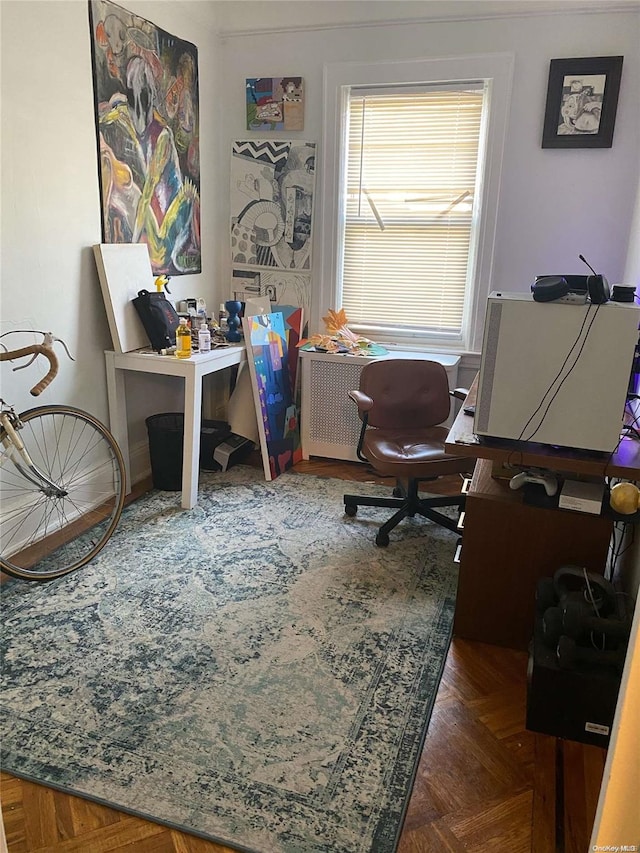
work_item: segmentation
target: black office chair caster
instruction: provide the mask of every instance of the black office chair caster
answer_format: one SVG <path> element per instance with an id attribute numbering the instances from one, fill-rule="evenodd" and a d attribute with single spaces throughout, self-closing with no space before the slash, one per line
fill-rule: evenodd
<path id="1" fill-rule="evenodd" d="M 389 538 L 388 534 L 384 533 L 377 533 L 375 540 L 375 544 L 379 547 L 385 547 L 389 545 Z"/>
<path id="2" fill-rule="evenodd" d="M 357 505 L 345 503 L 344 513 L 349 517 L 353 517 L 356 516 L 358 507 Z"/>

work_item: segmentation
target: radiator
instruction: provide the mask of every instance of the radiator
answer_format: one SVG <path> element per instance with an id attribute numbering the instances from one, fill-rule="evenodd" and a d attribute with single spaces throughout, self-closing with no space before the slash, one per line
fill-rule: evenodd
<path id="1" fill-rule="evenodd" d="M 357 461 L 356 450 L 361 426 L 355 403 L 347 397 L 349 391 L 358 388 L 360 375 L 363 368 L 373 358 L 332 355 L 301 350 L 301 437 L 303 458 L 307 460 L 311 456 Z M 431 360 L 441 362 L 447 371 L 450 389 L 456 388 L 459 356 L 403 351 L 394 351 L 384 358 L 396 358 Z M 444 425 L 452 424 L 454 412 L 452 406 L 452 414 Z"/>

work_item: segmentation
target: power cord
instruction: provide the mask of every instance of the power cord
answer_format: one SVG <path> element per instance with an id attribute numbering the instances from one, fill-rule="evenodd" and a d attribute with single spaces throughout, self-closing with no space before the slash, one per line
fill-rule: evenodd
<path id="1" fill-rule="evenodd" d="M 600 304 L 598 304 L 590 322 L 581 345 L 575 358 L 571 366 L 557 387 L 548 403 L 540 421 L 533 433 L 524 441 L 531 441 L 542 426 L 552 404 L 560 390 L 575 368 L 587 342 L 592 327 L 600 308 Z M 591 307 L 590 305 L 584 319 L 578 336 L 558 373 L 545 393 L 540 404 L 527 423 L 521 432 L 519 438 L 522 438 L 527 427 L 533 419 L 544 403 L 544 399 L 551 390 L 554 384 L 562 373 L 572 353 L 579 341 Z"/>
<path id="2" fill-rule="evenodd" d="M 590 303 L 583 319 L 580 329 L 563 362 L 559 370 L 543 395 L 539 404 L 524 425 L 517 439 L 518 441 L 523 440 L 523 436 L 527 428 L 543 406 L 546 398 L 562 374 L 566 366 L 581 338 L 591 310 L 592 303 Z M 598 305 L 593 316 L 582 345 L 570 369 L 556 390 L 553 396 L 549 402 L 540 422 L 532 434 L 526 441 L 530 441 L 536 433 L 541 427 L 544 420 L 555 397 L 566 379 L 575 367 L 586 341 L 600 305 Z M 518 451 L 514 449 L 509 452 L 506 465 L 516 464 L 513 458 Z"/>
<path id="3" fill-rule="evenodd" d="M 589 600 L 597 617 L 600 618 L 600 610 L 595 599 L 586 568 L 583 567 L 583 573 L 586 587 L 585 591 L 588 595 Z M 606 638 L 604 634 L 601 635 L 600 646 L 596 641 L 595 632 L 592 628 L 590 632 L 590 638 L 592 646 L 599 651 L 604 651 L 606 647 Z"/>
<path id="4" fill-rule="evenodd" d="M 631 425 L 624 425 L 622 429 L 623 433 L 626 433 L 628 436 L 638 440 L 640 440 L 640 431 L 635 426 Z"/>

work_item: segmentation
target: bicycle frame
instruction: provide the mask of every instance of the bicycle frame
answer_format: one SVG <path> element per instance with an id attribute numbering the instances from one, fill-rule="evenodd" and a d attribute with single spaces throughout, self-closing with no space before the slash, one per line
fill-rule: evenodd
<path id="1" fill-rule="evenodd" d="M 0 411 L 0 424 L 5 432 L 2 442 L 4 449 L 0 456 L 0 465 L 4 465 L 8 458 L 22 476 L 37 487 L 48 497 L 64 497 L 68 494 L 66 490 L 51 480 L 34 465 L 14 425 L 20 430 L 20 420 L 12 409 Z M 21 457 L 24 467 L 15 457 L 16 452 Z"/>

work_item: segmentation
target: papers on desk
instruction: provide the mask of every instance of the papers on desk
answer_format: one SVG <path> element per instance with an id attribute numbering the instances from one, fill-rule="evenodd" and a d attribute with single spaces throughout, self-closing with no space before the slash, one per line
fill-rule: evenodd
<path id="1" fill-rule="evenodd" d="M 600 482 L 593 482 L 566 480 L 563 484 L 559 500 L 559 506 L 560 508 L 589 513 L 597 515 L 601 513 L 604 494 L 604 483 Z"/>
<path id="2" fill-rule="evenodd" d="M 467 445 L 480 444 L 478 436 L 472 433 L 465 433 L 455 438 L 455 444 L 463 444 Z"/>

